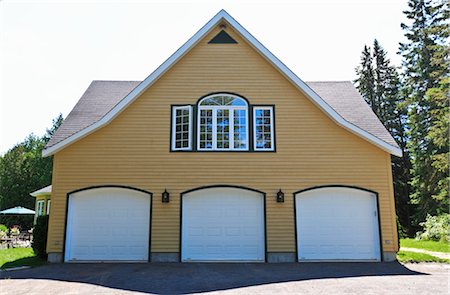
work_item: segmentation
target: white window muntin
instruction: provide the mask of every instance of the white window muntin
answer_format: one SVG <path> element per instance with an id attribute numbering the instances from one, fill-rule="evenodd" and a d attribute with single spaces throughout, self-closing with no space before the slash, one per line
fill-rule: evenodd
<path id="1" fill-rule="evenodd" d="M 192 106 L 188 105 L 186 106 L 173 106 L 172 109 L 172 138 L 171 140 L 172 150 L 191 150 L 192 148 Z M 188 137 L 187 142 L 188 140 L 188 145 L 185 147 L 177 147 L 176 144 L 177 138 L 176 140 L 177 132 L 177 121 L 176 123 L 177 115 L 177 110 L 188 110 Z"/>
<path id="2" fill-rule="evenodd" d="M 254 150 L 257 151 L 274 151 L 274 117 L 273 106 L 253 106 L 253 131 L 254 129 L 253 136 L 253 142 Z M 269 110 L 270 112 L 270 148 L 258 148 L 257 145 L 257 133 L 256 112 L 259 110 Z"/>
<path id="3" fill-rule="evenodd" d="M 209 151 L 213 150 L 224 151 L 249 151 L 249 127 L 248 110 L 248 106 L 244 99 L 237 96 L 226 94 L 215 94 L 204 98 L 198 103 L 197 127 L 197 149 L 201 151 Z M 230 126 L 229 124 L 229 148 L 217 148 L 217 110 L 228 110 Z M 201 110 L 212 110 L 212 148 L 201 148 L 200 142 L 201 118 Z M 245 121 L 246 129 L 245 134 L 246 148 L 234 148 L 234 110 L 245 110 Z M 245 102 L 246 106 L 211 105 L 201 105 L 201 102 L 205 100 L 215 96 L 227 96 L 239 99 Z"/>
<path id="4" fill-rule="evenodd" d="M 44 202 L 46 201 L 42 200 L 38 200 L 40 201 L 37 201 L 37 216 L 43 216 L 44 214 Z"/>

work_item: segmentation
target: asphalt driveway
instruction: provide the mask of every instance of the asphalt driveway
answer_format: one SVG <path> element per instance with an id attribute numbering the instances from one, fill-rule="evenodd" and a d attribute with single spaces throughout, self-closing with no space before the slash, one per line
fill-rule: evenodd
<path id="1" fill-rule="evenodd" d="M 148 264 L 53 264 L 31 269 L 4 272 L 0 272 L 0 294 L 135 294 L 143 293 L 158 294 L 186 294 L 206 292 L 229 294 L 333 294 L 339 293 L 354 294 L 449 294 L 449 265 L 431 264 L 369 263 L 319 263 L 257 264 L 169 263 L 150 263 Z"/>

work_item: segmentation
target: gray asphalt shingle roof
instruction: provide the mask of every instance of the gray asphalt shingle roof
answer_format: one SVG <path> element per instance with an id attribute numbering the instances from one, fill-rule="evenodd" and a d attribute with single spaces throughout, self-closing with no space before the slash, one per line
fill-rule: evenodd
<path id="1" fill-rule="evenodd" d="M 93 81 L 59 128 L 45 147 L 49 148 L 91 125 L 97 122 L 104 116 L 123 98 L 141 82 L 139 81 Z M 306 82 L 306 84 L 324 100 L 329 105 L 348 122 L 360 128 L 393 146 L 398 148 L 397 144 L 355 88 L 350 81 L 340 81 L 336 82 Z"/>

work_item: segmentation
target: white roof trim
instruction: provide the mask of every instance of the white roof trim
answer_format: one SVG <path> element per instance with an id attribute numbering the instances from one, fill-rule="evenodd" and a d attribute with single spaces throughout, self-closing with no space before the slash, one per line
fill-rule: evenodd
<path id="1" fill-rule="evenodd" d="M 42 195 L 51 195 L 52 189 L 52 185 L 48 185 L 50 186 L 45 187 L 31 193 L 29 194 L 34 197 Z"/>
<path id="2" fill-rule="evenodd" d="M 42 153 L 44 157 L 52 155 L 66 146 L 84 137 L 107 124 L 117 116 L 142 93 L 153 84 L 192 48 L 222 20 L 227 21 L 242 37 L 248 41 L 250 45 L 262 55 L 302 92 L 317 106 L 335 122 L 351 132 L 365 139 L 393 155 L 401 156 L 402 152 L 400 148 L 393 146 L 364 130 L 350 123 L 343 118 L 318 95 L 267 49 L 223 9 L 216 15 L 181 47 L 160 66 L 117 104 L 102 118 L 98 121 L 84 129 L 72 135 L 49 148 L 44 149 Z"/>

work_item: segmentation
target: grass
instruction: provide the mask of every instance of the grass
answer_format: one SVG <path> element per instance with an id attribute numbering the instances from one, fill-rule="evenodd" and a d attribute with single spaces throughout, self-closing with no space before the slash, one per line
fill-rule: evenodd
<path id="1" fill-rule="evenodd" d="M 450 247 L 449 243 L 438 241 L 440 242 L 432 241 L 427 241 L 412 239 L 408 238 L 410 239 L 401 239 L 400 242 L 400 246 L 403 247 L 422 249 L 430 251 L 439 252 L 450 253 Z"/>
<path id="2" fill-rule="evenodd" d="M 41 265 L 45 262 L 34 254 L 33 249 L 29 248 L 12 248 L 8 249 L 4 249 L 0 250 L 0 269 L 15 267 L 22 266 L 37 266 Z"/>
<path id="3" fill-rule="evenodd" d="M 433 256 L 428 254 L 405 251 L 399 251 L 397 254 L 397 260 L 400 262 L 433 262 L 446 263 L 450 263 L 450 259 L 444 259 Z"/>

